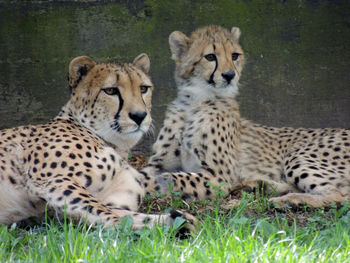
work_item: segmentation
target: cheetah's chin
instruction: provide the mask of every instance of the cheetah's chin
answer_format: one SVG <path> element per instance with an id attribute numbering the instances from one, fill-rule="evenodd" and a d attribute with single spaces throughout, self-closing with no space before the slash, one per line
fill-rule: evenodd
<path id="1" fill-rule="evenodd" d="M 193 98 L 198 101 L 206 99 L 210 99 L 217 96 L 232 97 L 234 98 L 239 94 L 237 82 L 233 82 L 229 84 L 223 82 L 214 84 L 216 85 L 209 84 L 203 80 L 198 78 L 193 78 L 190 82 L 183 85 L 179 87 L 180 91 L 180 96 L 182 95 L 184 96 L 189 95 Z"/>
<path id="2" fill-rule="evenodd" d="M 147 133 L 148 129 L 150 128 L 148 127 L 139 126 L 133 129 L 127 130 L 123 133 L 129 135 L 141 133 L 142 135 L 146 133 Z"/>

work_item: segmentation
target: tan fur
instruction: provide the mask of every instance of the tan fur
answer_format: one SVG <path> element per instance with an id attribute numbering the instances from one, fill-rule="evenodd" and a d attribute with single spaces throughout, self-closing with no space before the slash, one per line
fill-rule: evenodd
<path id="1" fill-rule="evenodd" d="M 133 228 L 156 225 L 157 223 L 172 224 L 176 216 L 182 216 L 189 221 L 185 229 L 194 230 L 195 219 L 190 214 L 183 214 L 177 211 L 162 215 L 149 215 L 136 212 L 144 196 L 141 174 L 131 167 L 121 155 L 134 146 L 151 125 L 151 101 L 153 85 L 147 74 L 150 64 L 147 54 L 142 54 L 135 59 L 133 64 L 96 63 L 91 58 L 84 56 L 73 59 L 69 66 L 71 95 L 70 99 L 55 119 L 46 124 L 31 126 L 24 126 L 0 131 L 0 224 L 9 224 L 33 216 L 42 216 L 46 205 L 62 214 L 65 209 L 68 216 L 78 219 L 87 219 L 89 223 L 101 223 L 107 226 L 118 224 L 122 216 L 130 215 L 134 221 Z"/>
<path id="2" fill-rule="evenodd" d="M 169 38 L 170 47 L 176 64 L 175 77 L 179 91 L 178 96 L 168 108 L 163 126 L 153 147 L 154 152 L 149 161 L 149 165 L 142 172 L 145 177 L 145 185 L 147 191 L 161 190 L 167 192 L 168 182 L 174 183 L 174 189 L 198 198 L 213 198 L 216 193 L 208 183 L 214 186 L 220 186 L 224 191 L 229 191 L 230 186 L 238 182 L 238 157 L 240 121 L 240 116 L 237 103 L 233 100 L 238 90 L 238 82 L 244 62 L 244 56 L 243 51 L 238 42 L 240 32 L 238 28 L 234 28 L 230 31 L 217 26 L 210 26 L 195 31 L 189 38 L 177 31 L 173 32 Z M 184 171 L 184 172 L 164 174 L 158 177 L 151 176 L 163 171 Z M 228 81 L 222 75 L 228 72 L 233 72 L 234 76 Z M 210 54 L 214 54 L 217 61 L 210 61 L 204 57 Z M 236 60 L 232 59 L 232 54 L 239 54 Z M 219 132 L 221 136 L 214 135 Z M 215 145 L 212 139 L 215 138 Z"/>
<path id="3" fill-rule="evenodd" d="M 327 205 L 331 202 L 339 202 L 350 198 L 350 131 L 345 129 L 312 129 L 274 128 L 255 124 L 240 117 L 239 109 L 235 99 L 236 92 L 232 92 L 237 86 L 244 62 L 243 52 L 238 43 L 240 29 L 234 28 L 230 31 L 217 26 L 210 26 L 196 31 L 189 37 L 175 30 L 169 37 L 170 47 L 176 64 L 175 77 L 179 90 L 178 96 L 168 108 L 164 124 L 153 147 L 155 153 L 151 156 L 148 167 L 143 170 L 147 191 L 151 192 L 157 190 L 168 192 L 168 184 L 172 182 L 174 191 L 180 191 L 186 196 L 203 199 L 214 197 L 219 187 L 226 192 L 249 188 L 259 188 L 263 185 L 267 191 L 277 196 L 270 200 L 281 205 L 290 204 L 307 204 L 313 206 Z M 221 86 L 224 81 L 220 78 L 221 74 L 229 70 L 236 72 L 235 77 L 228 86 Z M 214 72 L 215 65 L 204 58 L 209 53 L 215 53 L 218 63 Z M 229 61 L 233 51 L 242 54 L 236 62 Z M 214 83 L 210 83 L 209 76 L 214 73 Z"/>
<path id="4" fill-rule="evenodd" d="M 190 37 L 185 36 L 184 34 L 178 31 L 173 32 L 169 37 L 169 42 L 172 53 L 172 59 L 176 62 L 175 79 L 179 88 L 184 85 L 196 85 L 195 80 L 209 80 L 212 73 L 214 72 L 216 64 L 214 63 L 209 63 L 204 57 L 204 55 L 211 54 L 215 54 L 218 62 L 216 71 L 213 79 L 216 87 L 226 87 L 226 83 L 221 74 L 226 72 L 232 70 L 239 76 L 243 68 L 244 56 L 243 51 L 238 42 L 240 32 L 238 28 L 233 28 L 231 32 L 217 26 L 212 26 L 200 29 L 192 33 Z M 237 61 L 233 61 L 231 57 L 232 53 L 239 53 L 240 55 Z M 235 78 L 233 81 L 237 84 L 239 78 Z"/>

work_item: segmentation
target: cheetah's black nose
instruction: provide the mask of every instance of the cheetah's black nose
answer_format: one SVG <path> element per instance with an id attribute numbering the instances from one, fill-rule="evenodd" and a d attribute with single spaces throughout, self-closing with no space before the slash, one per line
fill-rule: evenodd
<path id="1" fill-rule="evenodd" d="M 130 111 L 129 116 L 137 125 L 140 125 L 146 116 L 148 114 L 145 112 L 131 112 Z"/>
<path id="2" fill-rule="evenodd" d="M 222 77 L 227 80 L 228 85 L 235 76 L 235 72 L 231 70 L 228 71 L 224 73 L 222 73 Z"/>

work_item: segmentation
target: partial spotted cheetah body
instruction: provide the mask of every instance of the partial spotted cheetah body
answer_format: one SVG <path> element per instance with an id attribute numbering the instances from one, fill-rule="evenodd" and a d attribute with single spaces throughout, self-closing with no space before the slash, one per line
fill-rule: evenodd
<path id="1" fill-rule="evenodd" d="M 148 192 L 156 191 L 169 192 L 168 183 L 173 184 L 173 191 L 180 191 L 186 196 L 202 199 L 215 197 L 218 187 L 227 192 L 247 186 L 258 187 L 265 181 L 266 190 L 277 194 L 271 200 L 282 205 L 289 203 L 319 206 L 345 200 L 350 197 L 350 131 L 345 129 L 302 129 L 265 127 L 251 122 L 240 117 L 239 108 L 235 99 L 238 89 L 238 81 L 242 71 L 244 60 L 243 51 L 238 43 L 240 32 L 238 28 L 234 28 L 230 31 L 217 26 L 210 26 L 195 31 L 189 38 L 177 30 L 169 36 L 170 47 L 176 64 L 175 79 L 179 89 L 178 96 L 168 108 L 163 126 L 153 147 L 154 153 L 150 158 L 148 166 L 142 171 L 145 178 L 145 186 Z"/>
<path id="2" fill-rule="evenodd" d="M 171 225 L 176 217 L 181 216 L 188 220 L 183 231 L 194 230 L 195 218 L 188 214 L 183 214 L 178 211 L 160 215 L 150 215 L 137 212 L 145 194 L 141 174 L 129 165 L 120 153 L 124 153 L 134 146 L 151 125 L 151 100 L 153 85 L 147 74 L 150 64 L 147 54 L 140 54 L 132 64 L 96 63 L 90 58 L 85 56 L 75 58 L 71 62 L 69 68 L 70 87 L 72 91 L 70 99 L 55 119 L 46 124 L 31 126 L 24 126 L 0 131 L 0 224 L 9 224 L 33 216 L 42 216 L 47 205 L 59 214 L 65 212 L 71 218 L 86 220 L 90 223 L 101 223 L 106 226 L 119 224 L 122 216 L 132 216 L 134 229 L 159 224 Z"/>

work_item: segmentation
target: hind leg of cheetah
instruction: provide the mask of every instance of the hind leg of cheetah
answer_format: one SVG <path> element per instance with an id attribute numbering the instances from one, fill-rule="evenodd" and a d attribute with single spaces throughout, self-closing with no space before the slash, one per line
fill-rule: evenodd
<path id="1" fill-rule="evenodd" d="M 283 173 L 285 176 L 282 183 L 290 187 L 290 191 L 286 192 L 276 191 L 283 196 L 271 198 L 271 201 L 283 206 L 289 204 L 295 205 L 304 204 L 315 207 L 328 205 L 332 202 L 340 202 L 346 200 L 350 197 L 350 168 L 349 163 L 350 149 L 347 147 L 339 147 L 346 144 L 346 134 L 342 133 L 338 133 L 331 136 L 316 137 L 312 142 L 306 142 L 302 141 L 292 147 L 289 153 L 284 159 Z M 267 185 L 274 185 L 274 183 L 267 182 Z M 333 142 L 329 146 L 329 140 Z"/>
<path id="2" fill-rule="evenodd" d="M 341 202 L 347 200 L 350 196 L 344 192 L 339 191 L 337 188 L 329 185 L 326 185 L 321 189 L 317 191 L 313 191 L 308 193 L 302 192 L 294 186 L 288 183 L 277 182 L 270 180 L 256 180 L 254 181 L 244 182 L 231 188 L 230 191 L 234 192 L 242 190 L 249 191 L 253 191 L 263 189 L 266 193 L 276 195 L 268 200 L 282 207 L 290 205 L 294 206 L 303 205 L 308 205 L 314 207 L 326 206 L 333 202 Z"/>
<path id="3" fill-rule="evenodd" d="M 291 153 L 285 159 L 284 174 L 286 175 L 286 179 L 289 184 L 293 184 L 301 193 L 291 193 L 281 197 L 274 198 L 270 201 L 280 204 L 306 204 L 315 207 L 328 205 L 332 202 L 340 202 L 346 200 L 350 197 L 350 167 L 346 164 L 349 153 L 349 148 L 337 149 L 336 144 L 332 147 L 320 147 L 327 139 L 327 137 L 314 142 L 315 146 L 318 150 L 317 153 L 305 154 L 307 151 L 306 147 L 295 147 Z M 331 158 L 324 158 L 330 155 L 334 157 Z M 337 136 L 334 143 L 337 143 Z"/>

